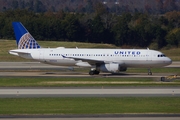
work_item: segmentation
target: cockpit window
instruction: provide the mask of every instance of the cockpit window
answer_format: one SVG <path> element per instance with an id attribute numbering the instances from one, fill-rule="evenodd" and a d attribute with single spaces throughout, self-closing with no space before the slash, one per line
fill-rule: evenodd
<path id="1" fill-rule="evenodd" d="M 159 54 L 158 57 L 167 57 L 163 54 Z"/>

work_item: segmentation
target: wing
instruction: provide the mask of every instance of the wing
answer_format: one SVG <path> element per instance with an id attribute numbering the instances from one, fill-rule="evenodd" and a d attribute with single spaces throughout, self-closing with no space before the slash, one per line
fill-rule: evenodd
<path id="1" fill-rule="evenodd" d="M 68 58 L 73 59 L 77 61 L 87 62 L 91 65 L 100 64 L 106 63 L 107 61 L 100 60 L 92 59 L 81 58 L 75 57 L 67 57 L 63 55 L 61 56 L 64 58 Z"/>

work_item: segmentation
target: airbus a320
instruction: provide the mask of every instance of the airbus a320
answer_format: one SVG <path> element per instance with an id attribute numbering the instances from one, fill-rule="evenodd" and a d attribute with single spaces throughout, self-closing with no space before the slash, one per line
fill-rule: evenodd
<path id="1" fill-rule="evenodd" d="M 10 54 L 22 57 L 27 59 L 31 59 L 42 62 L 42 63 L 61 66 L 74 66 L 87 67 L 91 68 L 89 72 L 90 75 L 98 74 L 101 72 L 103 72 L 118 73 L 122 71 L 126 71 L 128 67 L 147 68 L 148 68 L 148 75 L 152 75 L 150 68 L 167 66 L 171 64 L 172 60 L 159 51 L 147 49 L 91 49 L 70 48 L 59 47 L 55 48 L 42 48 L 22 24 L 21 22 L 13 22 L 12 24 L 14 29 L 16 40 L 17 45 L 17 49 L 11 50 L 9 52 Z"/>

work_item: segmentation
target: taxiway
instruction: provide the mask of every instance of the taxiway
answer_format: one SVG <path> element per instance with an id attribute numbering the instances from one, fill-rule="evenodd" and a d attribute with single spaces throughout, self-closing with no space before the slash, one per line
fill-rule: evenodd
<path id="1" fill-rule="evenodd" d="M 88 73 L 73 71 L 73 69 L 72 67 L 68 67 L 56 66 L 45 64 L 38 62 L 0 62 L 0 77 L 12 76 L 16 76 L 35 77 L 93 77 L 88 74 Z M 125 73 L 113 74 L 113 75 L 110 73 L 101 73 L 100 75 L 96 75 L 99 77 L 161 77 L 165 75 L 171 75 L 171 73 L 167 74 L 159 73 L 153 73 L 153 75 L 151 76 L 147 75 L 147 73 L 129 73 L 123 72 Z M 170 65 L 166 67 L 180 67 L 180 62 L 174 62 Z M 95 74 L 94 77 L 96 77 L 96 76 Z M 23 75 L 22 73 L 23 71 Z M 54 72 L 51 72 L 52 71 Z"/>
<path id="2" fill-rule="evenodd" d="M 55 88 L 1 88 L 0 91 L 0 98 L 12 98 L 17 97 L 15 98 L 28 97 L 128 97 L 126 96 L 147 97 L 154 96 L 158 97 L 163 96 L 175 97 L 180 96 L 180 88 L 176 87 L 164 88 L 142 88 L 138 87 L 133 89 L 131 88 L 104 88 L 85 88 L 87 89 L 79 87 L 73 89 L 63 88 L 60 87 L 60 88 L 53 89 Z"/>
<path id="3" fill-rule="evenodd" d="M 56 66 L 45 64 L 38 62 L 0 62 L 0 70 L 7 69 L 60 69 L 67 68 L 65 69 L 70 68 L 72 67 L 69 67 Z M 168 66 L 165 67 L 180 67 L 180 61 L 175 61 L 177 62 L 172 62 L 172 64 Z"/>

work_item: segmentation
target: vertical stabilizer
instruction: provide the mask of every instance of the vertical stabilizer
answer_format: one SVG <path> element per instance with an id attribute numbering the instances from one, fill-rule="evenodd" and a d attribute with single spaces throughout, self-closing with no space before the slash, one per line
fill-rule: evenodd
<path id="1" fill-rule="evenodd" d="M 21 22 L 13 22 L 12 24 L 13 26 L 16 39 L 16 44 L 17 42 L 18 49 L 36 49 L 40 48 L 40 47 L 36 41 L 28 31 L 22 24 Z"/>

